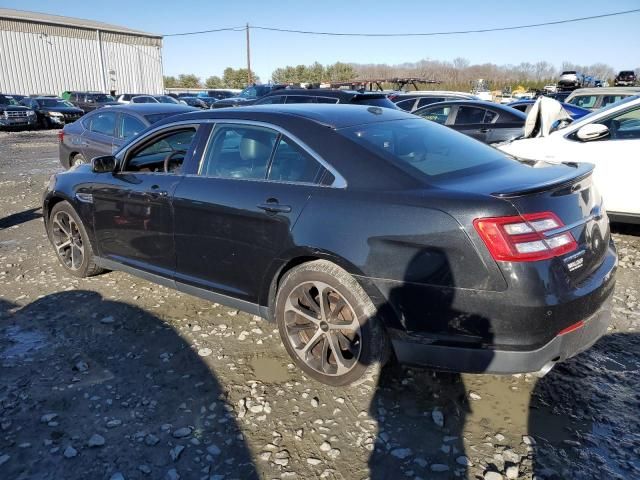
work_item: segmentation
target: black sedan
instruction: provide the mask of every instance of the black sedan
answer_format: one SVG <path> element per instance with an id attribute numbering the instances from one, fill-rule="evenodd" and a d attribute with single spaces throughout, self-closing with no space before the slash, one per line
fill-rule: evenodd
<path id="1" fill-rule="evenodd" d="M 276 321 L 284 345 L 296 364 L 311 377 L 331 385 L 343 385 L 371 378 L 393 351 L 399 361 L 461 372 L 515 372 L 542 371 L 592 345 L 608 329 L 617 258 L 602 200 L 591 179 L 593 165 L 571 163 L 530 166 L 456 132 L 401 111 L 371 106 L 305 104 L 264 106 L 195 112 L 162 120 L 116 153 L 52 177 L 44 194 L 43 212 L 47 234 L 62 265 L 69 274 L 82 277 L 116 269 Z"/>
<path id="2" fill-rule="evenodd" d="M 484 101 L 460 100 L 462 101 L 448 101 L 436 103 L 416 110 L 414 114 L 449 127 L 471 137 L 488 144 L 497 143 L 512 140 L 521 136 L 526 118 L 525 114 L 511 107 Z"/>
<path id="3" fill-rule="evenodd" d="M 81 109 L 76 107 L 67 101 L 60 98 L 50 97 L 25 97 L 20 103 L 36 112 L 38 125 L 45 128 L 61 127 L 68 123 L 72 123 L 81 117 L 85 112 Z"/>
<path id="4" fill-rule="evenodd" d="M 149 126 L 169 116 L 197 110 L 186 105 L 156 103 L 149 104 L 130 104 L 110 106 L 95 110 L 85 115 L 78 121 L 66 125 L 59 133 L 59 156 L 61 165 L 67 169 L 74 165 L 85 163 L 94 157 L 111 154 L 130 139 L 138 135 Z"/>

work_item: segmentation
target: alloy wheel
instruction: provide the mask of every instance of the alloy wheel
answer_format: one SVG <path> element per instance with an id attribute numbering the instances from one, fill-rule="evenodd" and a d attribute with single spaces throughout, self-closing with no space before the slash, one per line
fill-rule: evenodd
<path id="1" fill-rule="evenodd" d="M 296 354 L 307 366 L 324 375 L 339 376 L 346 374 L 356 366 L 362 352 L 362 343 L 361 328 L 353 308 L 345 298 L 335 289 L 323 282 L 312 281 L 302 283 L 293 289 L 287 298 L 284 309 L 284 323 L 287 336 Z"/>
<path id="2" fill-rule="evenodd" d="M 67 213 L 63 211 L 59 211 L 54 216 L 52 220 L 52 239 L 58 256 L 65 266 L 71 270 L 79 270 L 83 264 L 84 258 L 84 247 L 81 233 L 77 224 L 73 218 Z"/>

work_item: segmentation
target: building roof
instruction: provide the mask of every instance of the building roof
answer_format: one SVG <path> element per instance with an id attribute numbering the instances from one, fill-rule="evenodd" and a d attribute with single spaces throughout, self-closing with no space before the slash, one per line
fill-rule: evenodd
<path id="1" fill-rule="evenodd" d="M 56 15 L 42 13 L 2 8 L 0 8 L 0 19 L 4 19 L 67 27 L 72 27 L 91 30 L 97 30 L 118 33 L 128 35 L 132 35 L 156 38 L 163 38 L 159 35 L 96 21 Z"/>

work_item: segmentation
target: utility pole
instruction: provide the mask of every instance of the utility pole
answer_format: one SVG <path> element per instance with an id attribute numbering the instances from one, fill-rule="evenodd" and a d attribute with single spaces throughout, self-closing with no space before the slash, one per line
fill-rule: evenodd
<path id="1" fill-rule="evenodd" d="M 247 74 L 248 86 L 252 84 L 253 83 L 252 78 L 251 64 L 250 49 L 250 36 L 249 25 L 247 22 L 246 27 L 246 40 L 247 62 L 247 69 L 248 73 Z"/>

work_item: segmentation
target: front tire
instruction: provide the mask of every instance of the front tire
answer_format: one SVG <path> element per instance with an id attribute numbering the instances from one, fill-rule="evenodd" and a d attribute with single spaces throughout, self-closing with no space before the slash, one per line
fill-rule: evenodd
<path id="1" fill-rule="evenodd" d="M 287 351 L 297 366 L 313 379 L 331 386 L 341 386 L 360 383 L 369 380 L 375 381 L 388 357 L 388 339 L 374 306 L 367 294 L 353 277 L 343 269 L 328 261 L 319 260 L 300 265 L 287 272 L 280 283 L 276 296 L 275 313 L 280 336 Z"/>
<path id="2" fill-rule="evenodd" d="M 78 214 L 68 202 L 63 201 L 56 204 L 51 211 L 48 224 L 48 236 L 56 252 L 58 259 L 65 270 L 74 276 L 84 278 L 102 273 L 103 269 L 96 265 L 92 247 L 84 226 Z"/>
<path id="3" fill-rule="evenodd" d="M 86 163 L 86 159 L 85 158 L 82 154 L 78 153 L 72 156 L 70 164 L 71 167 L 81 165 Z"/>

